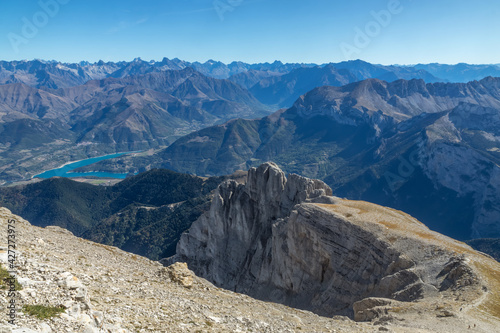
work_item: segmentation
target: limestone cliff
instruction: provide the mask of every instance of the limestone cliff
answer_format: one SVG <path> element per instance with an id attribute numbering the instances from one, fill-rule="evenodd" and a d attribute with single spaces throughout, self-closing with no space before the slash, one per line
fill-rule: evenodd
<path id="1" fill-rule="evenodd" d="M 369 295 L 393 294 L 395 299 L 368 297 L 353 304 L 355 320 L 372 322 L 356 322 L 341 316 L 329 318 L 270 302 L 262 302 L 249 297 L 216 287 L 204 279 L 196 276 L 181 262 L 165 268 L 158 263 L 113 247 L 95 243 L 76 237 L 66 230 L 58 227 L 37 228 L 4 208 L 0 208 L 0 227 L 5 233 L 0 240 L 0 275 L 4 273 L 8 263 L 7 231 L 14 220 L 16 240 L 16 278 L 20 286 L 15 296 L 17 313 L 15 326 L 7 324 L 10 314 L 7 307 L 12 298 L 2 276 L 0 282 L 0 333 L 48 333 L 205 332 L 344 332 L 367 333 L 386 331 L 398 333 L 463 332 L 498 333 L 500 307 L 500 264 L 460 243 L 430 231 L 406 214 L 363 202 L 353 202 L 322 195 L 331 193 L 322 183 L 295 176 L 285 178 L 274 165 L 267 165 L 250 173 L 251 177 L 248 187 L 231 183 L 237 189 L 223 193 L 212 208 L 215 215 L 239 213 L 229 204 L 238 204 L 245 209 L 258 200 L 262 206 L 252 212 L 262 218 L 277 219 L 271 223 L 270 239 L 265 240 L 256 221 L 252 226 L 255 238 L 255 254 L 266 254 L 260 259 L 247 250 L 247 256 L 260 280 L 253 277 L 240 280 L 249 282 L 263 298 L 274 298 L 286 302 L 328 310 L 327 305 L 336 304 L 325 297 L 337 297 L 340 304 Z M 207 267 L 224 267 L 220 262 L 236 265 L 233 256 L 246 250 L 236 242 L 237 247 L 218 250 L 224 257 L 205 254 Z M 25 306 L 60 309 L 62 313 L 42 319 L 36 317 L 36 312 L 25 311 Z M 242 217 L 230 223 L 220 222 L 233 236 L 250 228 L 240 225 L 246 219 Z M 388 271 L 397 273 L 387 275 L 383 269 L 391 255 L 398 255 L 398 261 L 389 265 Z M 206 225 L 205 245 L 214 241 L 212 226 Z M 265 184 L 277 187 L 265 197 L 260 187 Z M 266 207 L 266 200 L 280 210 L 258 212 Z M 408 302 L 403 300 L 416 293 L 418 301 Z M 228 281 L 221 270 L 218 276 L 224 281 Z M 241 278 L 248 264 L 243 261 Z M 370 281 L 375 277 L 373 291 Z M 272 292 L 264 296 L 265 288 Z M 211 243 L 212 252 L 218 248 Z M 253 189 L 245 194 L 239 191 Z M 414 289 L 423 291 L 420 296 Z M 221 210 L 216 214 L 217 204 Z"/>
<path id="2" fill-rule="evenodd" d="M 348 314 L 359 320 L 370 320 L 385 316 L 395 309 L 418 313 L 431 304 L 444 316 L 454 316 L 472 303 L 493 304 L 498 295 L 487 290 L 495 289 L 500 279 L 498 262 L 476 252 L 464 244 L 431 231 L 421 223 L 405 213 L 365 202 L 358 202 L 332 197 L 331 189 L 321 181 L 312 180 L 292 174 L 287 179 L 282 171 L 273 163 L 267 163 L 248 171 L 248 182 L 244 185 L 231 181 L 221 184 L 216 193 L 209 212 L 198 219 L 177 245 L 177 255 L 164 262 L 185 261 L 194 272 L 219 286 L 259 298 L 313 311 L 322 315 Z M 484 273 L 492 269 L 497 273 L 492 280 Z M 499 315 L 493 307 L 493 316 Z"/>
<path id="3" fill-rule="evenodd" d="M 74 236 L 67 230 L 57 227 L 38 228 L 4 208 L 0 208 L 0 230 L 7 231 L 8 221 L 15 221 L 17 258 L 15 276 L 21 287 L 12 298 L 9 284 L 5 286 L 3 271 L 9 266 L 6 237 L 0 237 L 0 333 L 121 333 L 228 332 L 356 332 L 373 333 L 373 327 L 368 324 L 356 323 L 346 318 L 323 318 L 307 311 L 299 311 L 282 305 L 259 301 L 249 297 L 215 287 L 204 279 L 194 276 L 185 264 L 179 263 L 166 268 L 158 263 L 113 247 L 94 243 Z M 36 314 L 25 311 L 25 306 L 62 309 L 63 313 L 37 318 Z M 396 332 L 415 333 L 412 329 L 398 328 Z M 8 307 L 14 298 L 15 317 Z M 15 326 L 7 323 L 15 318 Z M 418 330 L 422 333 L 430 331 Z"/>
<path id="4" fill-rule="evenodd" d="M 253 168 L 248 172 L 248 182 L 244 185 L 231 180 L 218 188 L 209 212 L 202 216 L 192 227 L 188 233 L 183 235 L 177 247 L 178 256 L 175 260 L 186 261 L 201 275 L 228 289 L 244 291 L 271 278 L 271 269 L 262 265 L 273 257 L 272 241 L 274 225 L 290 214 L 291 210 L 296 204 L 304 202 L 328 202 L 331 189 L 321 181 L 308 179 L 292 174 L 288 181 L 284 174 L 275 164 L 267 163 L 257 169 Z"/>

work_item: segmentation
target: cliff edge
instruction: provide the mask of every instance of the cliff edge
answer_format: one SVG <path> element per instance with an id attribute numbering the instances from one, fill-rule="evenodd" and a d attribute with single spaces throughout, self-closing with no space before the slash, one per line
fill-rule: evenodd
<path id="1" fill-rule="evenodd" d="M 405 213 L 365 202 L 333 198 L 331 189 L 321 181 L 308 179 L 294 174 L 287 176 L 272 162 L 249 170 L 247 184 L 228 181 L 219 186 L 209 211 L 200 217 L 182 237 L 177 246 L 177 255 L 164 261 L 169 264 L 178 261 L 186 262 L 195 273 L 221 287 L 264 300 L 312 311 L 323 316 L 347 315 L 358 321 L 365 321 L 393 323 L 404 321 L 410 327 L 426 327 L 427 323 L 439 324 L 439 331 L 446 332 L 474 328 L 475 320 L 491 322 L 498 328 L 500 289 L 500 264 L 491 258 L 475 251 L 467 245 L 432 231 L 415 219 Z"/>

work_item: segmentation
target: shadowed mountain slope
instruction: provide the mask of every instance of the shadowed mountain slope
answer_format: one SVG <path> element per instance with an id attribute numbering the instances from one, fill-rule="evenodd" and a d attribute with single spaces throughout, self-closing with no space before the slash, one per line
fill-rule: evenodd
<path id="1" fill-rule="evenodd" d="M 97 186 L 77 182 L 64 178 L 53 178 L 25 186 L 9 187 L 0 188 L 0 203 L 24 218 L 30 219 L 34 225 L 41 226 L 55 225 L 68 229 L 76 235 L 102 243 L 119 247 L 129 251 L 156 259 L 174 254 L 176 244 L 180 236 L 202 212 L 207 209 L 211 199 L 210 192 L 225 178 L 219 177 L 204 179 L 167 170 L 152 170 L 127 179 L 111 187 Z"/>
<path id="2" fill-rule="evenodd" d="M 259 164 L 267 160 L 276 161 L 285 171 L 325 180 L 338 195 L 356 199 L 363 199 L 404 210 L 414 215 L 434 229 L 459 239 L 468 239 L 472 237 L 497 237 L 500 233 L 498 224 L 500 195 L 498 191 L 500 146 L 497 136 L 497 124 L 500 114 L 500 98 L 499 79 L 488 78 L 464 84 L 426 84 L 420 80 L 388 82 L 376 80 L 368 80 L 341 87 L 324 87 L 316 89 L 300 98 L 292 108 L 258 120 L 237 120 L 189 134 L 155 156 L 155 163 L 174 170 L 204 175 L 225 174 Z"/>

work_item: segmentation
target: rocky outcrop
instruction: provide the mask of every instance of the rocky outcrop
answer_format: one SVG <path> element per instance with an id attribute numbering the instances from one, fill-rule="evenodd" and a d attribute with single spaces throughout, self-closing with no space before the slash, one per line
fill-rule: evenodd
<path id="1" fill-rule="evenodd" d="M 267 163 L 248 171 L 248 181 L 245 185 L 230 181 L 219 186 L 209 212 L 198 219 L 178 243 L 176 256 L 164 262 L 185 261 L 195 273 L 222 287 L 259 298 L 313 311 L 322 315 L 346 314 L 359 318 L 373 319 L 376 312 L 366 310 L 372 306 L 378 308 L 380 302 L 361 302 L 370 298 L 386 299 L 384 306 L 395 303 L 446 299 L 451 301 L 459 294 L 470 302 L 482 295 L 482 282 L 468 260 L 467 255 L 475 252 L 466 245 L 431 231 L 421 223 L 404 213 L 369 203 L 345 200 L 331 196 L 331 189 L 322 182 L 294 175 L 287 177 L 274 163 Z M 362 308 L 363 314 L 355 314 L 356 308 Z"/>
<path id="2" fill-rule="evenodd" d="M 441 269 L 439 275 L 443 282 L 443 298 L 426 297 L 418 302 L 402 302 L 380 297 L 366 298 L 354 304 L 354 319 L 371 322 L 355 322 L 343 316 L 328 317 L 270 302 L 263 302 L 247 296 L 219 288 L 192 273 L 182 262 L 164 268 L 157 262 L 108 246 L 95 243 L 74 236 L 57 228 L 38 228 L 0 207 L 0 230 L 7 230 L 8 221 L 16 220 L 17 280 L 23 286 L 16 294 L 16 325 L 9 325 L 8 311 L 0 311 L 0 332 L 25 333 L 73 332 L 77 333 L 174 332 L 363 332 L 388 331 L 402 333 L 418 333 L 441 332 L 452 333 L 471 332 L 470 327 L 474 327 L 474 332 L 489 333 L 498 331 L 499 324 L 497 308 L 500 288 L 500 264 L 471 250 L 466 246 L 430 232 L 404 214 L 366 203 L 357 203 L 335 199 L 337 204 L 298 204 L 318 209 L 325 215 L 349 216 L 349 220 L 361 229 L 376 231 L 382 225 L 389 230 L 386 241 L 392 241 L 394 249 L 410 249 L 419 244 L 410 240 L 414 235 L 427 240 L 401 260 L 400 265 L 410 260 L 415 262 L 415 273 L 420 276 L 433 271 L 417 264 L 424 262 L 415 259 L 414 252 L 420 252 L 432 260 L 428 249 L 434 247 L 435 268 Z M 63 313 L 50 318 L 40 319 L 21 310 L 24 305 L 54 306 L 65 309 Z M 443 265 L 438 264 L 448 247 L 467 252 L 464 256 L 459 256 Z M 0 307 L 5 310 L 11 298 L 8 289 L 2 289 L 0 280 Z M 317 267 L 312 258 L 301 267 L 286 267 L 290 272 L 298 274 L 309 269 L 305 266 Z M 0 265 L 4 266 L 8 259 L 5 240 L 0 241 Z M 314 233 L 311 227 L 306 238 L 316 236 L 316 248 L 329 238 Z M 481 291 L 482 297 L 472 293 L 478 283 L 483 284 L 487 291 Z M 401 221 L 400 225 L 390 223 L 391 213 Z M 288 257 L 298 252 L 289 244 Z M 305 188 L 315 183 L 304 180 Z M 315 253 L 316 249 L 312 247 L 307 254 Z M 308 197 L 305 201 L 321 199 Z M 325 274 L 325 281 L 331 278 Z M 441 246 L 435 245 L 438 239 Z M 303 231 L 308 230 L 304 224 Z"/>
<path id="3" fill-rule="evenodd" d="M 22 287 L 15 295 L 15 325 L 8 324 L 11 312 L 6 310 L 12 298 L 0 279 L 0 333 L 74 333 L 217 332 L 368 332 L 372 329 L 366 324 L 355 323 L 345 318 L 322 318 L 310 312 L 300 311 L 277 304 L 262 302 L 240 294 L 214 287 L 211 283 L 194 275 L 183 262 L 165 268 L 159 263 L 121 250 L 82 239 L 56 228 L 39 228 L 12 214 L 4 208 L 0 208 L 0 230 L 7 230 L 8 220 L 15 220 L 17 246 L 16 277 Z M 38 318 L 22 311 L 24 305 L 61 308 L 65 311 L 50 318 Z M 6 238 L 0 238 L 0 267 L 5 268 L 7 261 Z"/>
<path id="4" fill-rule="evenodd" d="M 190 288 L 193 286 L 194 274 L 190 271 L 185 263 L 180 263 L 178 262 L 160 270 L 158 275 L 178 284 L 186 288 Z"/>
<path id="5" fill-rule="evenodd" d="M 199 221 L 193 225 L 188 234 L 184 234 L 178 245 L 177 251 L 179 255 L 176 260 L 183 261 L 187 259 L 191 269 L 215 282 L 232 290 L 237 290 L 242 286 L 251 287 L 253 283 L 248 274 L 249 269 L 252 276 L 261 276 L 257 279 L 266 279 L 267 271 L 261 268 L 259 258 L 263 258 L 271 255 L 270 248 L 267 243 L 272 236 L 274 223 L 289 215 L 292 208 L 295 204 L 303 202 L 324 202 L 329 199 L 325 195 L 331 195 L 331 189 L 321 181 L 308 179 L 293 174 L 288 181 L 284 174 L 276 165 L 269 163 L 263 165 L 257 169 L 250 169 L 247 183 L 243 185 L 233 181 L 228 181 L 218 188 L 209 212 L 201 217 Z M 227 261 L 217 259 L 225 257 L 227 249 L 231 249 L 232 255 Z M 191 249 L 204 249 L 191 258 Z"/>

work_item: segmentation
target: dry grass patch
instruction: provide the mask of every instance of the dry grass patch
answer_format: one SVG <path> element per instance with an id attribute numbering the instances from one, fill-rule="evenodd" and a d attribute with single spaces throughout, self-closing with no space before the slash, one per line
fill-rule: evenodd
<path id="1" fill-rule="evenodd" d="M 489 293 L 485 301 L 480 304 L 478 308 L 500 319 L 500 264 L 492 260 L 488 260 L 488 262 L 484 262 L 487 260 L 481 260 L 477 259 L 473 264 L 481 273 L 486 280 L 488 287 L 488 291 Z"/>
<path id="2" fill-rule="evenodd" d="M 315 204 L 318 206 L 339 214 L 349 219 L 350 222 L 357 224 L 364 222 L 380 226 L 389 231 L 385 234 L 392 244 L 400 238 L 411 238 L 446 248 L 449 250 L 458 254 L 477 254 L 474 250 L 464 243 L 452 239 L 430 230 L 422 223 L 404 212 L 363 201 L 354 201 L 342 199 L 336 204 Z"/>

